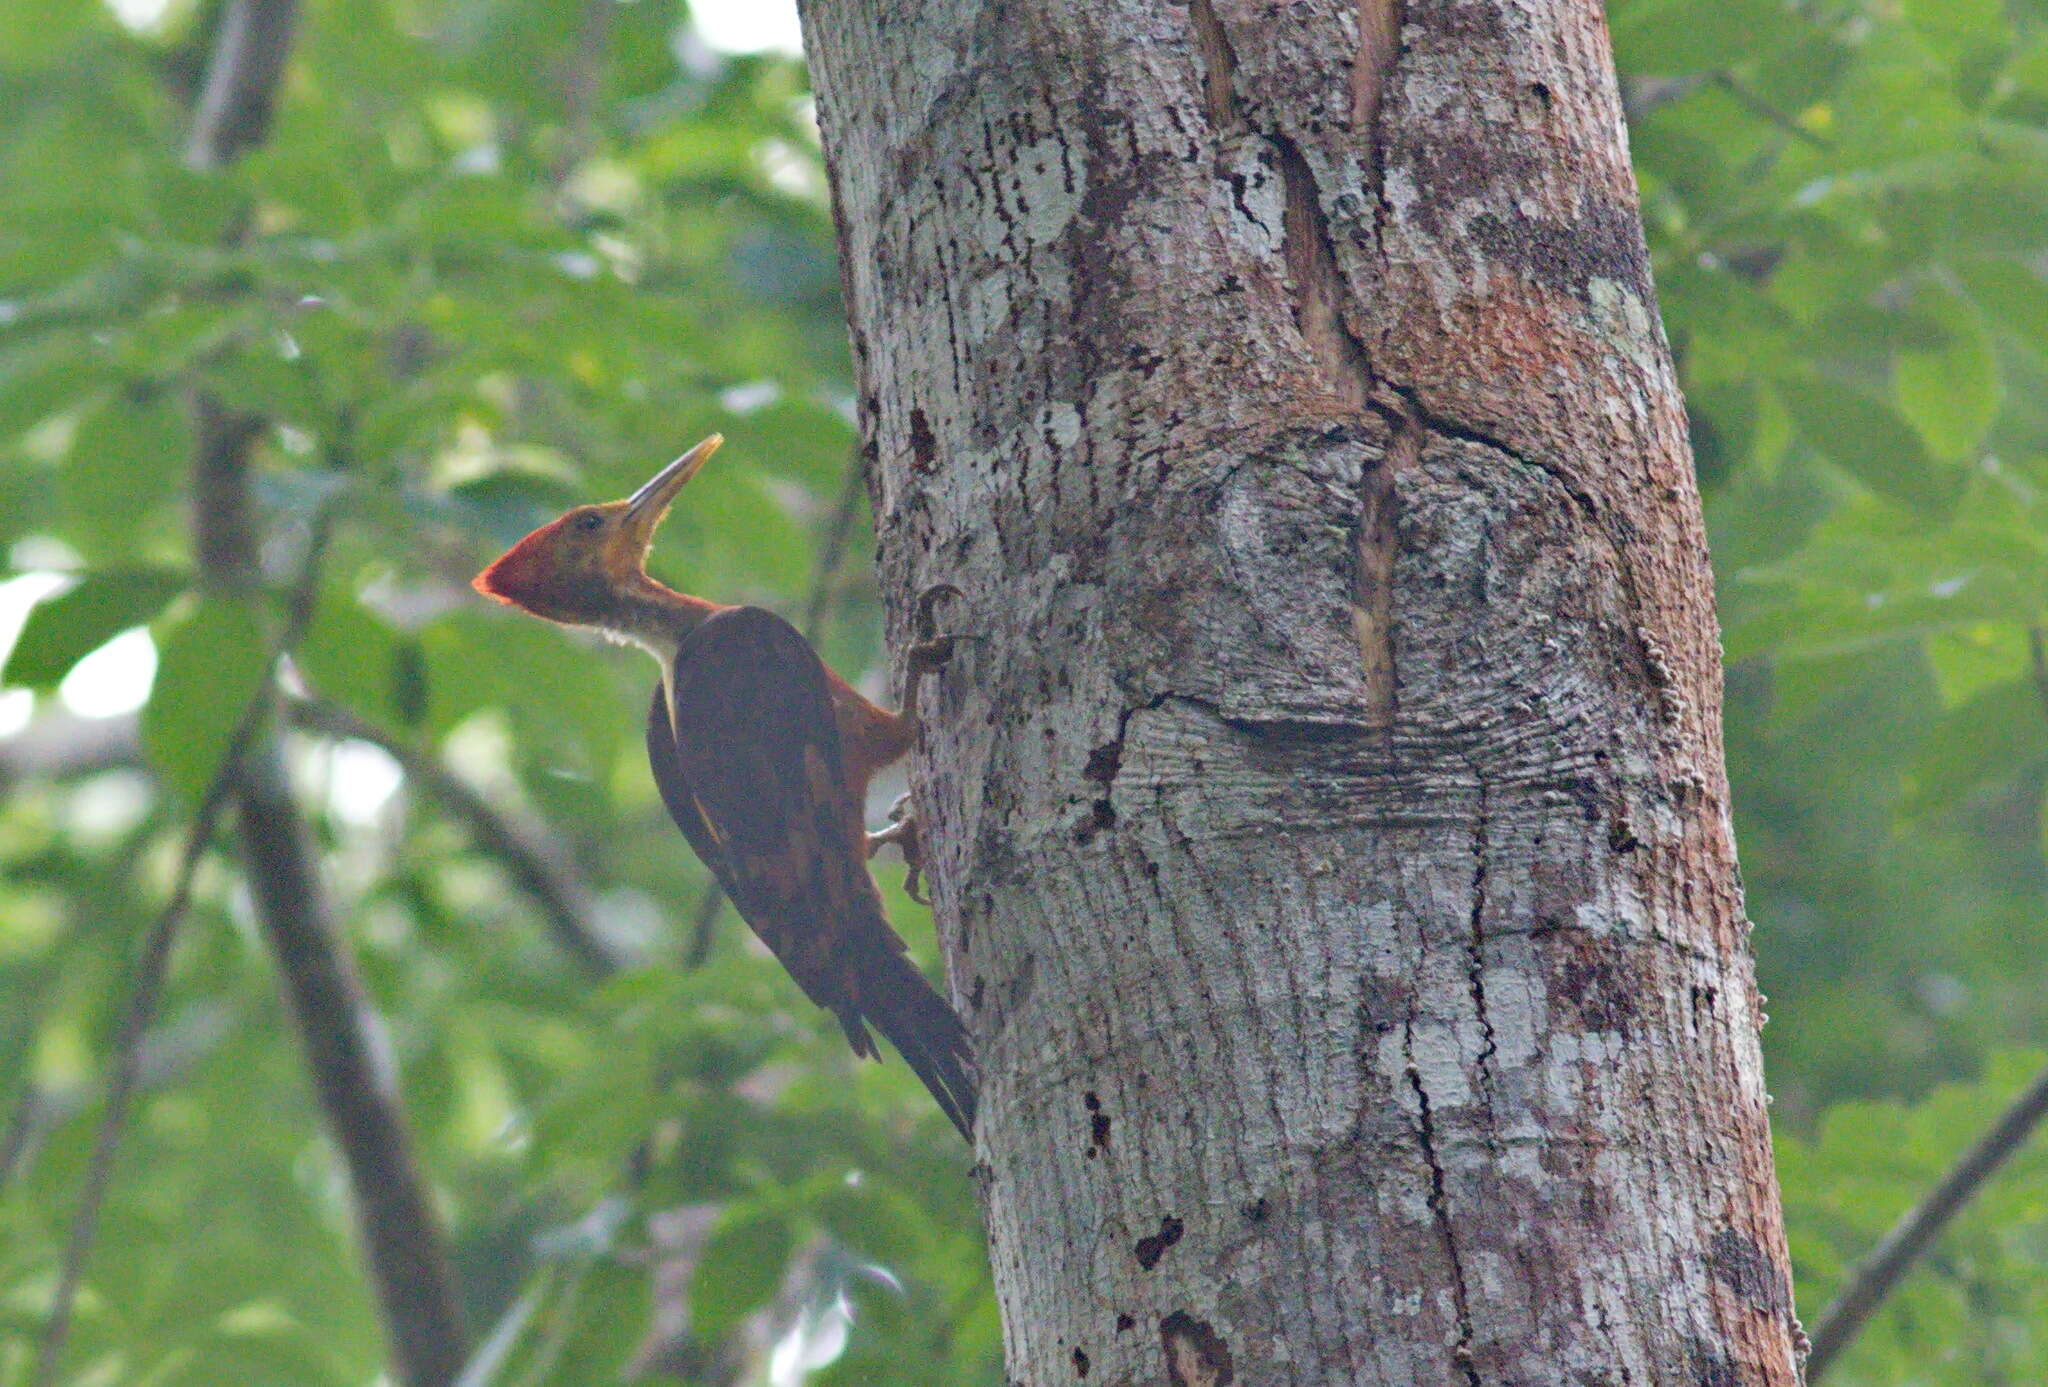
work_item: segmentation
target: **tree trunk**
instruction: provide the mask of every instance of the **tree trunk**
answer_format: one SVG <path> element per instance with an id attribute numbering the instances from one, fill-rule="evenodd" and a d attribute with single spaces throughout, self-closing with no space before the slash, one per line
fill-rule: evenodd
<path id="1" fill-rule="evenodd" d="M 1795 1382 L 1795 1339 L 1756 1033 L 1761 1021 L 1729 824 L 1712 590 L 1680 399 L 1656 314 L 1604 22 L 1597 0 L 1006 0 L 810 0 L 804 17 L 837 213 L 884 574 L 898 638 L 917 593 L 945 581 L 968 594 L 945 614 L 974 635 L 933 689 L 918 790 L 953 989 L 975 1033 L 985 1080 L 979 1143 L 1011 1375 L 1020 1383 L 1769 1385 Z"/>

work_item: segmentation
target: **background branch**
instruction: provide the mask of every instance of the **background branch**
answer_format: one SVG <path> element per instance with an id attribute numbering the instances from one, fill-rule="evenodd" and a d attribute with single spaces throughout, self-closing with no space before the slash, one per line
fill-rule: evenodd
<path id="1" fill-rule="evenodd" d="M 2048 1069 L 2043 1070 L 1978 1141 L 1972 1145 L 1919 1205 L 1907 1212 L 1851 1273 L 1844 1288 L 1826 1308 L 1812 1334 L 1805 1375 L 1809 1387 L 1818 1382 L 1915 1263 L 2001 1167 L 2023 1145 L 2048 1112 Z"/>
<path id="2" fill-rule="evenodd" d="M 256 912 L 275 956 L 323 1113 L 350 1175 L 358 1226 L 401 1379 L 418 1387 L 452 1382 L 467 1357 L 456 1285 L 438 1220 L 403 1117 L 386 1039 L 334 930 L 328 898 L 314 863 L 311 839 L 290 794 L 276 744 L 265 743 L 237 776 L 243 844 Z"/>
<path id="3" fill-rule="evenodd" d="M 481 793 L 434 756 L 335 704 L 297 699 L 287 709 L 294 725 L 325 736 L 354 739 L 377 746 L 397 762 L 407 779 L 437 801 L 449 816 L 462 821 L 480 848 L 498 859 L 515 883 L 535 901 L 556 943 L 591 975 L 601 977 L 616 972 L 629 961 L 594 926 L 595 903 L 576 872 L 539 828 L 491 805 Z"/>
<path id="4" fill-rule="evenodd" d="M 86 718 L 61 710 L 40 713 L 25 731 L 0 742 L 0 798 L 8 795 L 19 783 L 63 781 L 135 763 L 139 754 L 138 720 L 134 717 Z"/>
<path id="5" fill-rule="evenodd" d="M 1754 91 L 1728 71 L 1724 70 L 1712 74 L 1712 81 L 1752 114 L 1789 136 L 1818 149 L 1826 150 L 1832 148 L 1832 141 L 1801 124 L 1794 116 L 1778 107 Z"/>
<path id="6" fill-rule="evenodd" d="M 159 1008 L 179 927 L 188 910 L 198 864 L 228 808 L 245 762 L 265 723 L 274 691 L 277 666 L 302 635 L 311 610 L 324 536 L 324 523 L 317 525 L 305 561 L 305 569 L 286 624 L 274 642 L 262 678 L 241 711 L 227 751 L 203 797 L 188 834 L 168 901 L 146 932 L 115 1045 L 115 1060 L 83 1187 L 67 1239 L 50 1312 L 39 1349 L 35 1382 L 41 1387 L 54 1384 L 133 1095 L 142 1077 L 144 1037 Z M 22 1143 L 27 1141 L 36 1095 L 32 1090 L 17 1117 Z M 7 1163 L 10 1169 L 19 1150 L 12 1150 Z"/>
<path id="7" fill-rule="evenodd" d="M 192 882 L 201 856 L 228 805 L 237 752 L 222 767 L 189 831 L 172 896 L 146 933 L 116 1042 L 116 1058 L 84 1183 L 72 1222 L 39 1351 L 35 1381 L 39 1387 L 54 1385 L 85 1268 L 116 1158 L 129 1104 L 139 1079 L 143 1035 L 157 1013 L 178 929 L 189 907 Z"/>
<path id="8" fill-rule="evenodd" d="M 1905 1214 L 1850 1273 L 1844 1287 L 1827 1307 L 1811 1335 L 1805 1378 L 1811 1387 L 1855 1338 L 1905 1275 L 2048 1115 L 2048 1068 L 2044 1068 L 2002 1115 L 1962 1156 L 1921 1202 Z M 2038 624 L 2027 631 L 2031 673 L 2044 713 L 2048 715 L 2048 636 Z"/>
<path id="9" fill-rule="evenodd" d="M 42 1131 L 49 1106 L 48 1098 L 41 1084 L 29 1079 L 22 1086 L 4 1132 L 0 1134 L 0 1194 L 4 1192 L 26 1161 L 30 1150 Z"/>
<path id="10" fill-rule="evenodd" d="M 242 846 L 258 920 L 274 956 L 326 1122 L 349 1174 L 359 1235 L 399 1379 L 410 1387 L 440 1387 L 456 1377 L 467 1354 L 456 1285 L 444 1238 L 410 1140 L 388 1064 L 388 1046 L 336 933 L 307 828 L 290 793 L 281 751 L 265 725 L 229 779 L 242 824 Z M 205 86 L 184 155 L 193 168 L 218 168 L 264 138 L 296 18 L 293 0 L 230 0 L 215 38 Z M 203 389 L 194 395 L 193 531 L 203 589 L 242 594 L 260 589 L 261 573 L 250 472 L 254 448 L 267 429 L 266 420 L 230 410 Z M 310 585 L 301 599 L 309 610 L 313 594 Z"/>
<path id="11" fill-rule="evenodd" d="M 262 141 L 267 134 L 277 88 L 290 47 L 296 19 L 296 0 L 231 0 L 223 13 L 185 151 L 185 161 L 189 167 L 203 171 L 221 167 Z"/>
<path id="12" fill-rule="evenodd" d="M 406 1128 L 377 1021 L 335 932 L 329 901 L 313 861 L 312 841 L 288 788 L 281 752 L 274 738 L 261 735 L 246 756 L 232 786 L 243 827 L 242 844 L 258 921 L 275 958 L 326 1122 L 349 1174 L 360 1238 L 400 1380 L 414 1387 L 435 1387 L 453 1380 L 466 1356 L 456 1283 L 445 1242 Z M 244 592 L 256 584 L 258 568 L 248 497 L 249 454 L 257 434 L 203 398 L 195 410 L 201 433 L 194 489 L 203 581 L 216 589 Z"/>

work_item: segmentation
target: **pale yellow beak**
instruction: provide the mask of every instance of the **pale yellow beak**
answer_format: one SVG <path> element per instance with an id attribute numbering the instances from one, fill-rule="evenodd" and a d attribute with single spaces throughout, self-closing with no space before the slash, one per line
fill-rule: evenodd
<path id="1" fill-rule="evenodd" d="M 653 476 L 625 502 L 623 529 L 628 540 L 644 543 L 651 540 L 654 531 L 683 487 L 694 477 L 723 442 L 722 435 L 713 433 Z"/>

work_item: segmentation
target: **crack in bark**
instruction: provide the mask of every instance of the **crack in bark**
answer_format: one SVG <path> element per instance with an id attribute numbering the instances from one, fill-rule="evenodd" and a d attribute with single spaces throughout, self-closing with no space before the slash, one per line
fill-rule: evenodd
<path id="1" fill-rule="evenodd" d="M 1622 930 L 1605 931 L 1589 929 L 1580 923 L 1556 917 L 1546 917 L 1529 925 L 1494 929 L 1489 937 L 1495 942 L 1515 938 L 1538 940 L 1557 934 L 1571 934 L 1593 941 L 1617 940 L 1632 945 L 1650 944 L 1662 949 L 1674 957 L 1724 970 L 1730 961 L 1721 954 L 1686 943 L 1654 928 L 1637 932 Z"/>
<path id="2" fill-rule="evenodd" d="M 1371 253 L 1377 260 L 1382 279 L 1387 274 L 1386 253 L 1389 206 L 1385 191 L 1388 138 L 1385 122 L 1385 93 L 1402 58 L 1407 5 L 1406 0 L 1359 0 L 1359 49 L 1352 72 L 1354 129 L 1366 139 L 1370 186 L 1362 190 L 1370 197 Z"/>
<path id="3" fill-rule="evenodd" d="M 1621 1375 L 1621 1387 L 1633 1387 L 1635 1379 L 1620 1340 L 1603 1305 L 1596 1303 L 1592 1306 L 1594 1327 L 1606 1342 Z"/>
<path id="4" fill-rule="evenodd" d="M 1488 899 L 1490 811 L 1487 783 L 1481 778 L 1479 784 L 1473 831 L 1474 867 L 1470 890 L 1468 987 L 1482 1032 L 1482 1048 L 1476 1062 L 1482 1088 L 1489 1093 L 1488 1106 L 1491 1111 L 1492 1062 L 1497 1053 L 1497 1036 L 1489 1014 L 1483 978 L 1486 937 L 1484 920 Z"/>
<path id="5" fill-rule="evenodd" d="M 1482 1387 L 1472 1360 L 1472 1346 L 1475 1337 L 1466 1276 L 1447 1205 L 1445 1173 L 1437 1152 L 1432 1108 L 1419 1066 L 1415 1063 L 1413 1049 L 1413 1017 L 1405 1023 L 1403 1041 L 1407 1079 L 1418 1102 L 1418 1142 L 1429 1172 L 1430 1190 L 1425 1200 L 1433 1216 L 1449 1263 L 1458 1334 L 1453 1356 L 1469 1387 Z"/>
<path id="6" fill-rule="evenodd" d="M 1387 382 L 1385 391 L 1422 422 L 1427 432 L 1499 453 L 1514 463 L 1543 474 L 1583 513 L 1611 554 L 1629 604 L 1628 637 L 1644 672 L 1644 683 L 1654 691 L 1658 720 L 1667 727 L 1677 725 L 1682 696 L 1675 686 L 1675 677 L 1657 644 L 1643 632 L 1641 621 L 1644 604 L 1632 565 L 1628 562 L 1629 544 L 1612 528 L 1608 513 L 1599 500 L 1559 466 L 1528 453 L 1491 434 L 1432 412 L 1412 390 Z M 1398 427 L 1406 416 L 1401 409 L 1375 398 L 1372 408 Z"/>
<path id="7" fill-rule="evenodd" d="M 1152 696 L 1141 703 L 1129 705 L 1120 710 L 1115 732 L 1110 740 L 1092 749 L 1084 766 L 1083 777 L 1101 785 L 1105 797 L 1113 790 L 1120 775 L 1129 724 L 1138 713 L 1157 710 L 1168 702 L 1176 700 L 1194 704 L 1221 721 L 1223 716 L 1216 706 L 1203 700 L 1166 691 Z"/>
<path id="8" fill-rule="evenodd" d="M 1421 415 L 1429 430 L 1442 436 L 1470 443 L 1501 454 L 1518 464 L 1541 472 L 1552 480 L 1587 517 L 1594 521 L 1610 544 L 1619 549 L 1622 542 L 1606 533 L 1604 512 L 1598 500 L 1559 467 L 1527 453 L 1491 434 L 1432 413 L 1415 396 L 1404 393 L 1404 397 Z"/>

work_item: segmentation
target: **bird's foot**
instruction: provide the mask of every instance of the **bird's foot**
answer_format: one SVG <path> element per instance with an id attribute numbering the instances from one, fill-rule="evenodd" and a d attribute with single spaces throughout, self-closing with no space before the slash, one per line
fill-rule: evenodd
<path id="1" fill-rule="evenodd" d="M 922 859 L 921 840 L 910 794 L 906 793 L 897 799 L 890 812 L 890 826 L 883 830 L 866 834 L 866 850 L 870 859 L 886 844 L 895 844 L 902 853 L 907 869 L 905 892 L 919 904 L 930 905 L 929 899 L 921 891 Z"/>
<path id="2" fill-rule="evenodd" d="M 913 680 L 924 674 L 937 671 L 951 659 L 958 641 L 967 638 L 957 633 L 940 633 L 935 612 L 939 603 L 948 599 L 964 599 L 964 593 L 949 583 L 937 583 L 925 589 L 918 599 L 914 623 L 915 640 L 908 652 L 906 676 Z"/>
<path id="3" fill-rule="evenodd" d="M 964 598 L 960 590 L 950 584 L 940 583 L 926 588 L 918 597 L 913 626 L 914 641 L 906 653 L 903 684 L 904 697 L 901 715 L 907 727 L 914 730 L 919 726 L 920 692 L 925 677 L 942 669 L 952 658 L 958 643 L 975 637 L 957 632 L 940 633 L 935 611 L 940 601 Z"/>

